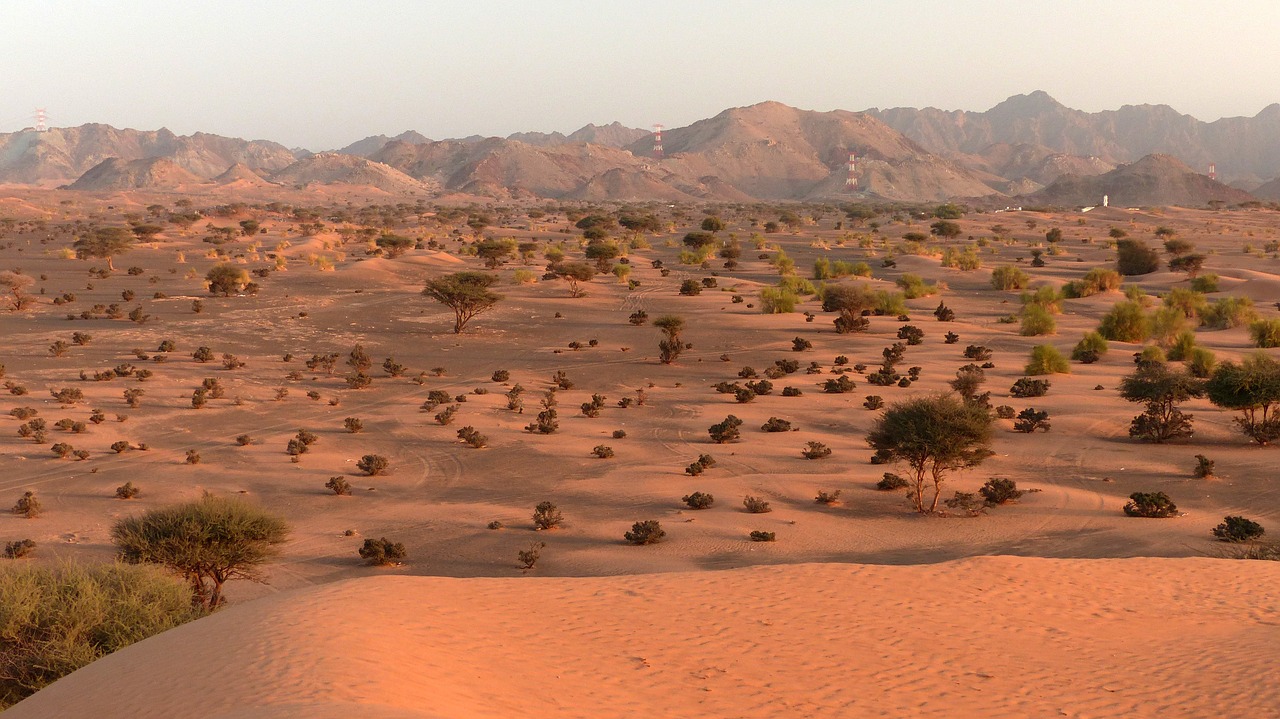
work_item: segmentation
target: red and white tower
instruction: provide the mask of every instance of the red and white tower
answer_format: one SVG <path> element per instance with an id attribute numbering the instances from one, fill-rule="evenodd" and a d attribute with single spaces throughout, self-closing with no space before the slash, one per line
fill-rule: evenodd
<path id="1" fill-rule="evenodd" d="M 1216 163 L 1211 162 L 1209 165 L 1208 177 L 1212 180 L 1216 180 Z"/>
<path id="2" fill-rule="evenodd" d="M 653 156 L 658 159 L 663 159 L 664 155 L 662 136 L 663 125 L 655 123 L 653 137 L 654 142 L 653 149 Z"/>
<path id="3" fill-rule="evenodd" d="M 848 157 L 846 187 L 849 188 L 856 188 L 857 184 L 856 165 L 856 153 L 851 151 Z"/>
<path id="4" fill-rule="evenodd" d="M 46 132 L 48 128 L 47 125 L 47 114 L 45 108 L 36 108 L 34 115 L 35 121 L 34 130 L 37 132 Z"/>

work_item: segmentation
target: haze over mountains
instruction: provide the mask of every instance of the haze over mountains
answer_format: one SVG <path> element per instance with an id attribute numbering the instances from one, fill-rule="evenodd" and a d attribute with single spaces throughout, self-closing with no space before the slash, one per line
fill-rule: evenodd
<path id="1" fill-rule="evenodd" d="M 1249 200 L 1248 189 L 1269 200 L 1280 192 L 1280 104 L 1271 105 L 1254 117 L 1203 122 L 1162 105 L 1136 105 L 1094 114 L 1072 110 L 1040 91 L 1013 97 L 984 112 L 904 108 L 814 112 L 770 102 L 725 110 L 716 116 L 664 132 L 665 157 L 655 157 L 651 132 L 618 124 L 588 125 L 570 134 L 527 132 L 507 136 L 433 140 L 415 131 L 367 137 L 334 152 L 292 151 L 275 142 L 242 140 L 201 133 L 181 137 L 167 130 L 141 131 L 98 125 L 0 134 L 0 182 L 91 190 L 184 190 L 198 188 L 345 185 L 396 195 L 460 193 L 498 198 L 548 198 L 594 200 L 728 201 L 876 199 L 907 202 L 986 198 L 1069 205 L 1098 204 L 1104 191 L 1117 204 L 1203 204 Z M 848 153 L 857 154 L 857 188 L 846 186 Z M 1212 161 L 1233 189 L 1202 175 Z"/>

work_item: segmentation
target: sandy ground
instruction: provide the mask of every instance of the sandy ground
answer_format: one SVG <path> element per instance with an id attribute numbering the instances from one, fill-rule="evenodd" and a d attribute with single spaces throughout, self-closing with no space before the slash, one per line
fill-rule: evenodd
<path id="1" fill-rule="evenodd" d="M 807 277 L 815 256 L 869 261 L 882 288 L 908 271 L 947 285 L 941 297 L 958 315 L 952 324 L 933 321 L 938 295 L 910 301 L 912 323 L 926 332 L 924 345 L 909 348 L 902 367 L 922 366 L 921 380 L 908 389 L 871 387 L 858 376 L 853 394 L 822 394 L 838 354 L 874 367 L 902 324 L 892 317 L 873 318 L 869 332 L 838 336 L 814 299 L 785 315 L 759 314 L 758 288 L 778 278 L 749 242 L 751 209 L 725 210 L 730 229 L 743 240 L 742 265 L 696 297 L 678 296 L 679 281 L 713 273 L 677 264 L 678 243 L 687 226 L 631 252 L 634 292 L 611 276 L 597 277 L 585 298 L 570 298 L 562 281 L 513 284 L 518 262 L 499 270 L 506 302 L 455 337 L 448 312 L 418 295 L 423 278 L 476 264 L 453 253 L 418 251 L 396 260 L 368 258 L 330 233 L 273 250 L 289 223 L 269 220 L 256 253 L 243 241 L 223 247 L 249 268 L 268 266 L 268 251 L 290 257 L 288 271 L 271 273 L 257 297 L 210 298 L 199 280 L 213 263 L 199 227 L 117 257 L 111 278 L 89 280 L 85 270 L 105 263 L 57 258 L 69 238 L 41 244 L 37 233 L 0 238 L 0 267 L 20 266 L 46 290 L 32 311 L 0 314 L 0 364 L 30 395 L 0 397 L 0 500 L 36 489 L 47 510 L 39 520 L 0 515 L 0 540 L 36 539 L 36 562 L 110 558 L 109 528 L 119 517 L 211 493 L 239 493 L 286 517 L 295 530 L 263 584 L 234 583 L 228 594 L 237 603 L 292 589 L 317 586 L 316 593 L 366 591 L 332 581 L 386 574 L 522 580 L 515 553 L 535 541 L 547 542 L 535 576 L 572 577 L 682 572 L 670 578 L 628 579 L 619 582 L 668 582 L 673 595 L 733 597 L 703 584 L 788 576 L 761 571 L 722 575 L 699 571 L 805 563 L 920 565 L 979 555 L 1091 558 L 1205 556 L 1221 551 L 1208 531 L 1228 514 L 1243 514 L 1271 527 L 1280 513 L 1273 468 L 1277 449 L 1251 446 L 1233 429 L 1232 414 L 1198 399 L 1187 404 L 1197 423 L 1194 440 L 1166 445 L 1141 444 L 1126 435 L 1137 409 L 1115 394 L 1138 346 L 1114 343 L 1103 360 L 1054 377 L 1047 397 L 1021 401 L 1007 396 L 1034 345 L 1049 342 L 1066 352 L 1122 294 L 1067 301 L 1055 336 L 1028 339 L 997 319 L 1018 312 L 1018 295 L 989 288 L 990 267 L 1016 262 L 1039 283 L 1061 284 L 1113 259 L 1104 242 L 1111 226 L 1149 240 L 1156 225 L 1169 225 L 1210 255 L 1206 270 L 1222 275 L 1222 293 L 1252 296 L 1263 317 L 1277 317 L 1280 259 L 1261 251 L 1280 225 L 1272 211 L 1105 210 L 1057 216 L 1034 213 L 972 214 L 962 221 L 966 234 L 985 237 L 991 224 L 1005 224 L 1016 239 L 981 248 L 984 268 L 969 273 L 940 267 L 937 257 L 897 255 L 897 268 L 880 268 L 885 249 L 840 245 L 832 217 L 797 232 L 772 234 Z M 968 344 L 984 344 L 995 351 L 987 384 L 993 403 L 1049 410 L 1053 430 L 1028 436 L 999 421 L 994 456 L 978 469 L 953 475 L 945 491 L 975 491 L 988 477 L 1010 477 L 1034 494 L 974 519 L 916 516 L 900 495 L 872 488 L 888 467 L 871 465 L 864 438 L 877 414 L 861 407 L 866 394 L 893 400 L 947 388 Z M 28 194 L 4 206 L 11 216 L 72 217 L 140 210 L 157 197 Z M 946 565 L 961 576 L 993 565 L 1016 576 L 1028 595 L 1059 588 L 1047 567 L 1071 566 L 1083 594 L 1094 575 L 1088 563 L 1021 563 L 1004 559 Z M 743 406 L 710 388 L 749 365 L 759 371 L 785 358 L 801 361 L 801 371 L 774 381 L 775 392 Z M 671 367 L 657 363 L 658 330 L 626 322 L 636 309 L 684 315 L 692 348 Z M 83 421 L 97 407 L 110 419 L 79 436 L 54 430 L 41 446 L 18 437 L 10 408 L 34 406 L 50 424 L 63 417 Z M 348 390 L 341 361 L 333 376 L 307 371 L 302 361 L 316 353 L 347 353 L 358 341 L 374 359 L 372 388 Z M 522 431 L 554 371 L 566 371 L 576 387 L 559 393 L 560 431 L 547 437 Z M 1134 491 L 1166 491 L 1186 514 L 1168 521 L 1134 520 L 1119 510 Z M 391 571 L 370 570 L 355 555 L 364 538 L 384 536 L 407 545 L 408 560 Z M 802 567 L 795 577 L 851 576 L 883 588 L 894 570 L 927 582 L 930 568 Z M 131 288 L 152 321 L 64 319 L 95 304 L 117 302 Z M 468 396 L 452 425 L 442 428 L 418 407 L 437 388 Z M 1253 351 L 1243 329 L 1197 332 L 1199 343 L 1230 359 Z M 621 534 L 640 519 L 660 519 L 668 540 L 642 550 L 624 544 Z M 79 372 L 104 370 L 128 361 L 155 372 L 148 381 L 81 382 Z M 576 243 L 551 216 L 531 229 L 490 229 L 497 236 Z M 986 633 L 991 620 L 956 615 L 956 626 L 936 625 L 929 636 L 952 633 L 957 647 Z M 1052 226 L 1064 229 L 1063 254 L 1031 269 L 1029 248 Z M 1186 578 L 1209 566 L 1242 578 L 1268 568 L 1194 561 L 1154 564 Z M 866 619 L 855 596 L 842 607 L 810 616 L 814 631 Z M 530 514 L 543 500 L 555 502 L 566 515 L 563 529 L 534 533 Z M 731 413 L 745 420 L 741 442 L 710 444 L 706 428 Z M 247 367 L 231 371 L 190 359 L 198 345 L 237 355 Z M 208 376 L 227 386 L 226 398 L 192 410 L 190 394 Z M 302 427 L 321 437 L 299 463 L 291 463 L 284 445 Z M 1161 272 L 1132 279 L 1150 293 L 1186 285 L 1183 275 Z M 75 331 L 92 333 L 93 342 L 54 359 L 46 348 Z M 389 474 L 363 478 L 354 462 L 370 452 L 390 459 Z M 93 453 L 85 463 L 56 459 L 47 446 L 60 440 Z M 69 385 L 84 390 L 86 403 L 60 408 L 48 391 Z M 505 410 L 504 393 L 517 381 L 527 389 L 524 415 Z M 152 354 L 164 338 L 179 346 L 165 363 L 137 360 L 133 348 Z M 696 490 L 716 496 L 712 510 L 690 512 L 679 499 Z M 455 436 L 467 424 L 489 436 L 487 449 L 469 449 Z M 1196 453 L 1217 460 L 1217 480 L 1192 478 Z M 341 473 L 355 486 L 354 497 L 333 497 L 323 483 Z M 715 455 L 719 466 L 693 478 L 683 470 L 703 452 Z M 577 408 L 597 392 L 609 400 L 599 418 L 585 418 Z M 833 448 L 829 459 L 805 461 L 799 451 L 812 439 Z M 771 514 L 745 514 L 740 503 L 748 493 L 771 501 Z M 592 583 L 535 584 L 567 600 Z M 771 434 L 758 429 L 772 415 L 790 420 L 799 431 Z M 378 368 L 389 355 L 411 369 L 405 377 L 387 378 Z M 120 394 L 126 386 L 146 389 L 141 408 L 127 409 Z M 918 221 L 881 228 L 890 239 L 929 227 Z M 141 487 L 138 499 L 117 501 L 113 490 L 128 480 Z M 815 505 L 816 491 L 842 490 L 841 505 Z M 120 439 L 152 448 L 116 455 L 107 448 Z M 1171 656 L 1144 642 L 1133 649 L 1160 663 Z M 816 602 L 822 588 L 797 581 L 796 595 Z M 748 542 L 752 529 L 777 532 L 775 543 Z M 307 263 L 313 253 L 335 258 L 333 272 Z M 641 388 L 648 394 L 645 406 L 616 407 Z M 614 459 L 595 459 L 590 450 L 601 443 L 614 448 Z M 345 417 L 363 418 L 364 433 L 344 432 Z M 410 378 L 438 366 L 446 371 L 417 385 Z M 794 336 L 811 340 L 813 351 L 791 352 Z M 50 300 L 66 291 L 78 300 L 58 308 Z M 465 597 L 468 585 L 432 579 Z M 665 279 L 649 263 L 656 258 L 673 270 Z M 1210 591 L 1211 583 L 1195 580 L 1184 591 Z M 190 448 L 203 456 L 198 466 L 183 463 Z M 803 389 L 802 397 L 780 397 L 785 385 Z M 489 378 L 499 368 L 512 373 L 506 384 Z M 668 607 L 667 623 L 684 626 L 678 611 Z M 873 615 L 900 616 L 884 602 Z M 959 344 L 943 344 L 947 330 L 961 335 Z M 655 683 L 654 697 L 676 685 Z"/>
<path id="2" fill-rule="evenodd" d="M 123 650 L 69 677 L 8 712 L 15 718 L 166 716 L 202 718 L 369 717 L 626 717 L 647 714 L 670 717 L 1163 717 L 1270 716 L 1280 698 L 1280 685 L 1271 680 L 1280 639 L 1279 564 L 1206 559 L 1059 560 L 992 556 L 921 566 L 813 564 L 706 572 L 599 578 L 458 579 L 384 576 L 345 581 L 247 603 Z"/>

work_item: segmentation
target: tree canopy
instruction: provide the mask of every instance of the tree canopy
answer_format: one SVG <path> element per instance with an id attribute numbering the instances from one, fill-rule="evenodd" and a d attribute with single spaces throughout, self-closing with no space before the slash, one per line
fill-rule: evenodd
<path id="1" fill-rule="evenodd" d="M 872 448 L 887 453 L 893 461 L 905 463 L 910 469 L 910 497 L 917 512 L 928 513 L 936 511 L 942 484 L 948 472 L 976 466 L 991 455 L 992 419 L 987 408 L 975 403 L 966 403 L 953 395 L 933 395 L 908 399 L 889 407 L 875 423 L 866 440 Z M 925 488 L 930 481 L 933 486 L 932 500 L 926 504 Z"/>
<path id="2" fill-rule="evenodd" d="M 222 589 L 225 582 L 236 578 L 263 581 L 257 569 L 275 553 L 275 547 L 285 541 L 290 530 L 284 520 L 240 500 L 207 495 L 199 500 L 175 506 L 150 510 L 141 516 L 122 519 L 112 527 L 111 536 L 122 560 L 129 563 L 151 563 L 163 565 L 179 573 L 191 585 L 196 603 L 211 609 L 222 603 Z"/>
<path id="3" fill-rule="evenodd" d="M 455 316 L 454 334 L 460 334 L 470 320 L 480 314 L 490 311 L 503 297 L 488 288 L 498 281 L 496 276 L 481 272 L 465 271 L 428 280 L 422 294 L 452 309 Z"/>
<path id="4" fill-rule="evenodd" d="M 1225 361 L 1220 364 L 1206 383 L 1207 396 L 1213 404 L 1228 409 L 1241 411 L 1243 415 L 1235 420 L 1242 432 L 1261 445 L 1266 445 L 1280 437 L 1280 412 L 1272 412 L 1280 402 L 1280 363 L 1263 353 L 1259 352 L 1246 357 L 1241 363 Z"/>
<path id="5" fill-rule="evenodd" d="M 129 229 L 121 227 L 102 227 L 94 230 L 88 235 L 77 240 L 73 245 L 78 258 L 83 259 L 94 257 L 106 259 L 109 269 L 114 270 L 112 262 L 114 256 L 124 253 L 131 249 L 135 242 L 135 236 Z"/>

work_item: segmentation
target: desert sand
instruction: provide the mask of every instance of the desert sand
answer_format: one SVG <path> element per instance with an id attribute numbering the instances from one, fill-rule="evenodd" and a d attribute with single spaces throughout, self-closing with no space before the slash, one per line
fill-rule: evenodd
<path id="1" fill-rule="evenodd" d="M 231 609 L 122 651 L 62 681 L 11 711 L 24 716 L 619 716 L 648 709 L 675 716 L 1206 716 L 1226 707 L 1263 714 L 1275 705 L 1276 565 L 1211 559 L 1224 549 L 1208 531 L 1230 513 L 1276 525 L 1275 448 L 1251 446 L 1233 427 L 1233 413 L 1193 399 L 1194 439 L 1156 446 L 1126 436 L 1138 408 L 1115 393 L 1140 346 L 1114 342 L 1102 360 L 1053 377 L 1049 395 L 1027 401 L 1008 397 L 1033 345 L 1050 342 L 1066 353 L 1122 293 L 1066 301 L 1054 336 L 1026 337 L 999 319 L 1018 312 L 1018 294 L 990 288 L 990 268 L 1018 263 L 1037 285 L 1059 285 L 1115 258 L 1104 242 L 1112 226 L 1149 241 L 1156 226 L 1170 226 L 1210 255 L 1205 270 L 1221 275 L 1220 294 L 1251 297 L 1263 317 L 1278 316 L 1280 258 L 1263 246 L 1280 238 L 1275 212 L 1099 209 L 1086 214 L 1019 212 L 966 215 L 962 238 L 926 243 L 959 248 L 1003 223 L 1012 239 L 983 243 L 981 270 L 941 268 L 938 257 L 897 253 L 887 269 L 880 240 L 861 248 L 867 228 L 834 229 L 840 214 L 765 237 L 771 248 L 753 249 L 751 218 L 772 219 L 754 206 L 716 207 L 744 246 L 737 270 L 679 265 L 676 244 L 704 216 L 698 208 L 661 209 L 676 225 L 629 252 L 635 288 L 601 274 L 575 299 L 560 280 L 513 283 L 514 270 L 542 271 L 542 257 L 498 269 L 505 301 L 454 336 L 450 312 L 418 295 L 425 277 L 480 266 L 457 252 L 470 230 L 430 220 L 397 231 L 445 243 L 388 260 L 330 230 L 305 238 L 280 214 L 249 206 L 121 254 L 109 279 L 89 279 L 86 269 L 106 263 L 59 258 L 71 237 L 8 232 L 0 245 L 2 267 L 20 266 L 46 290 L 31 310 L 0 313 L 0 364 L 30 395 L 0 394 L 0 499 L 36 490 L 46 508 L 38 520 L 0 515 L 0 539 L 35 539 L 34 562 L 111 559 L 110 524 L 121 517 L 211 493 L 239 494 L 288 519 L 294 532 L 261 584 L 231 583 Z M 1049 410 L 1052 431 L 1026 436 L 999 420 L 992 459 L 950 478 L 943 496 L 1004 476 L 1033 493 L 975 518 L 914 515 L 900 494 L 873 489 L 888 466 L 872 466 L 864 436 L 878 414 L 861 406 L 867 394 L 894 400 L 947 389 L 969 343 L 992 348 L 991 403 Z M 868 262 L 881 289 L 908 272 L 945 285 L 940 295 L 907 301 L 925 343 L 909 348 L 902 366 L 923 368 L 911 388 L 869 386 L 856 372 L 854 393 L 823 394 L 839 354 L 874 368 L 902 322 L 873 316 L 869 332 L 840 336 L 812 298 L 791 314 L 761 315 L 758 290 L 778 280 L 766 256 L 779 244 L 807 278 L 817 256 Z M 58 223 L 92 215 L 112 220 L 177 196 L 23 191 L 6 198 L 3 214 Z M 254 269 L 288 258 L 253 297 L 210 297 L 200 278 L 219 259 L 202 239 L 208 223 L 224 225 L 257 216 L 268 233 L 221 246 L 226 259 Z M 578 249 L 579 233 L 557 212 L 533 221 L 513 210 L 486 233 Z M 102 409 L 109 419 L 78 435 L 53 430 L 44 445 L 18 437 L 9 409 L 30 406 L 52 423 Z M 670 367 L 657 362 L 658 330 L 626 321 L 635 310 L 684 315 L 691 349 Z M 802 364 L 769 394 L 743 405 L 711 386 L 792 358 Z M 553 373 L 563 370 L 576 385 L 559 393 L 560 431 L 548 436 L 524 432 Z M 1168 521 L 1127 518 L 1120 509 L 1133 491 L 1167 491 L 1185 515 Z M 96 303 L 115 303 L 130 289 L 151 320 L 66 320 Z M 365 537 L 405 543 L 404 565 L 373 570 L 355 555 Z M 1246 330 L 1197 331 L 1197 341 L 1227 360 L 1253 352 Z M 349 390 L 342 361 L 358 342 L 374 360 L 372 387 Z M 432 389 L 467 396 L 449 427 L 418 409 Z M 657 546 L 629 547 L 622 533 L 642 519 L 659 519 L 668 536 Z M 1063 229 L 1062 253 L 1032 269 L 1029 250 L 1051 226 Z M 529 516 L 540 501 L 554 501 L 566 516 L 563 528 L 536 533 Z M 745 420 L 741 442 L 711 444 L 706 429 L 731 413 Z M 1163 271 L 1127 279 L 1152 294 L 1187 285 L 1184 275 Z M 80 381 L 125 361 L 155 372 L 149 380 Z M 216 376 L 227 396 L 193 410 L 191 391 Z M 894 244 L 929 225 L 884 220 L 879 234 Z M 321 437 L 295 464 L 284 449 L 299 428 Z M 363 477 L 354 462 L 370 452 L 390 459 L 387 475 Z M 234 370 L 190 358 L 199 345 L 247 363 Z M 326 351 L 342 355 L 335 374 L 309 371 L 303 361 Z M 61 440 L 92 452 L 85 462 L 57 459 L 47 445 Z M 536 569 L 521 571 L 515 554 L 537 540 L 547 543 Z M 79 330 L 94 340 L 51 358 L 48 345 Z M 461 444 L 455 430 L 470 424 L 490 438 L 484 450 Z M 695 513 L 679 501 L 694 490 L 714 494 L 716 506 Z M 680 297 L 681 280 L 717 276 L 717 287 Z M 517 382 L 526 388 L 524 414 L 508 411 L 504 394 Z M 137 359 L 168 338 L 178 346 L 166 363 Z M 61 408 L 49 390 L 79 387 L 86 402 Z M 582 417 L 577 407 L 597 393 L 608 398 L 599 418 Z M 834 451 L 827 460 L 802 459 L 805 441 L 822 441 Z M 1217 461 L 1216 479 L 1192 477 L 1197 453 Z M 333 496 L 323 484 L 337 474 L 351 481 L 354 496 Z M 696 478 L 683 469 L 706 452 L 719 464 Z M 770 500 L 770 514 L 743 512 L 745 494 Z M 762 433 L 770 416 L 791 420 L 797 432 Z M 401 378 L 379 371 L 388 356 L 410 368 Z M 145 388 L 139 409 L 125 407 L 124 388 Z M 958 315 L 948 324 L 931 317 L 940 299 Z M 840 505 L 815 504 L 817 491 L 842 491 Z M 112 496 L 128 480 L 142 491 L 131 501 Z M 776 532 L 776 543 L 748 542 L 751 530 Z M 344 418 L 362 418 L 363 433 L 345 432 Z M 112 453 L 119 439 L 150 449 Z M 812 351 L 792 352 L 793 337 L 811 340 Z M 591 456 L 600 444 L 614 448 L 612 460 Z M 616 406 L 644 390 L 644 405 Z"/>
<path id="2" fill-rule="evenodd" d="M 1271 680 L 1280 633 L 1279 564 L 1200 559 L 1069 560 L 981 556 L 934 565 L 901 566 L 824 564 L 601 578 L 461 579 L 383 576 L 343 581 L 250 602 L 122 650 L 59 682 L 8 712 L 13 718 L 179 716 L 201 719 L 312 717 L 625 717 L 646 714 L 674 717 L 1127 717 L 1269 716 L 1280 699 L 1280 686 Z"/>

